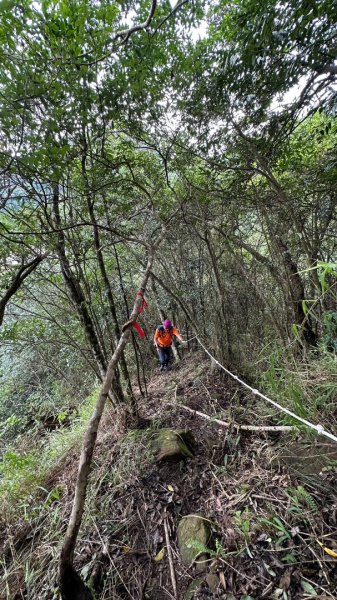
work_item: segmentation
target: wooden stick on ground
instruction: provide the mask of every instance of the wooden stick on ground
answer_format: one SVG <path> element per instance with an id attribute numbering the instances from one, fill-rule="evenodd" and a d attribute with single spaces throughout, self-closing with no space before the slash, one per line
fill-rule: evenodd
<path id="1" fill-rule="evenodd" d="M 178 600 L 177 587 L 176 578 L 174 568 L 172 553 L 169 537 L 169 534 L 167 520 L 167 515 L 165 515 L 164 522 L 165 537 L 166 541 L 167 553 L 169 562 L 171 579 L 172 583 L 173 593 L 175 600 Z"/>
<path id="2" fill-rule="evenodd" d="M 218 424 L 225 427 L 229 427 L 231 426 L 238 430 L 249 431 L 267 431 L 284 432 L 293 431 L 297 429 L 296 427 L 292 426 L 261 426 L 245 425 L 241 425 L 234 423 L 229 423 L 224 421 L 205 414 L 199 411 L 190 408 L 184 405 L 179 404 L 171 402 L 167 402 L 172 406 L 184 409 L 207 420 L 209 420 Z"/>

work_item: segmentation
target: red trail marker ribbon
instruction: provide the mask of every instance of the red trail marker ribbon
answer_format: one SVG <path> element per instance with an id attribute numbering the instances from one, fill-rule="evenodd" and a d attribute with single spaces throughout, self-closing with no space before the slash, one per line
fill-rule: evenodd
<path id="1" fill-rule="evenodd" d="M 144 297 L 144 295 L 142 291 L 138 291 L 137 294 L 138 297 L 139 295 L 142 299 L 141 305 L 138 311 L 138 315 L 139 315 L 147 308 L 148 304 Z M 134 324 L 133 322 L 133 327 L 136 329 L 139 334 L 141 338 L 144 338 L 145 337 L 145 333 L 138 323 L 136 321 Z"/>

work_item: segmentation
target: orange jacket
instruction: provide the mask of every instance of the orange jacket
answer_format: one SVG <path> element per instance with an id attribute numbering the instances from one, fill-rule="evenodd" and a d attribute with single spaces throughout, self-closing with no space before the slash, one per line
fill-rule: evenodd
<path id="1" fill-rule="evenodd" d="M 173 334 L 174 335 L 182 342 L 182 338 L 178 329 L 174 327 L 170 327 L 170 331 L 165 330 L 162 332 L 158 330 L 158 327 L 156 330 L 154 336 L 154 343 L 159 346 L 162 347 L 168 347 L 172 345 Z"/>

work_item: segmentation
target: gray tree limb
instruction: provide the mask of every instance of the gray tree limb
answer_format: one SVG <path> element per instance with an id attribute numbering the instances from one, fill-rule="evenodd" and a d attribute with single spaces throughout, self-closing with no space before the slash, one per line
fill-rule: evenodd
<path id="1" fill-rule="evenodd" d="M 0 299 L 0 326 L 2 325 L 4 317 L 5 310 L 7 305 L 10 300 L 15 294 L 21 286 L 24 281 L 37 267 L 42 261 L 45 258 L 46 254 L 44 254 L 36 257 L 26 264 L 22 265 L 12 280 L 3 296 Z"/>
<path id="2" fill-rule="evenodd" d="M 62 547 L 59 566 L 60 587 L 63 600 L 88 599 L 92 596 L 74 569 L 73 565 L 74 551 L 84 511 L 88 479 L 99 426 L 107 398 L 116 373 L 116 368 L 130 337 L 131 328 L 137 319 L 142 300 L 141 296 L 137 294 L 129 321 L 122 327 L 122 333 L 115 351 L 109 362 L 99 395 L 84 438 L 80 459 L 73 503 L 70 519 Z M 154 245 L 149 248 L 147 262 L 140 287 L 140 291 L 144 293 L 149 279 L 156 249 L 164 237 L 166 229 L 163 227 L 160 235 Z"/>

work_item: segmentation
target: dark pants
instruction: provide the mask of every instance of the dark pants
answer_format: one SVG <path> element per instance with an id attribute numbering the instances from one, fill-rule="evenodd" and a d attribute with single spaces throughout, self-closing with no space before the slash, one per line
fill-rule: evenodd
<path id="1" fill-rule="evenodd" d="M 159 358 L 161 366 L 166 366 L 168 365 L 171 353 L 171 347 L 162 347 L 158 346 L 158 350 Z"/>

